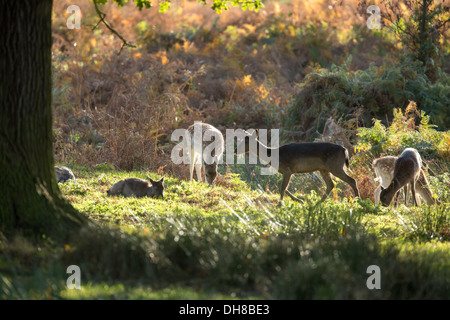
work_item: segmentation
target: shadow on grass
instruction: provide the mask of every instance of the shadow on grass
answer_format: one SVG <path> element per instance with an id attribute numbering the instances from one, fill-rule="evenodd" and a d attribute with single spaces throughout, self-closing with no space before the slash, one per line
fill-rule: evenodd
<path id="1" fill-rule="evenodd" d="M 358 226 L 339 233 L 327 228 L 321 234 L 313 234 L 309 228 L 306 232 L 288 233 L 252 233 L 249 229 L 243 230 L 223 219 L 209 218 L 193 218 L 184 220 L 185 225 L 180 228 L 178 220 L 167 221 L 167 227 L 163 232 L 147 235 L 126 233 L 118 229 L 102 227 L 85 228 L 71 244 L 55 244 L 48 240 L 36 246 L 19 237 L 12 241 L 2 240 L 0 264 L 1 299 L 72 299 L 82 298 L 155 299 L 190 298 L 194 299 L 255 297 L 271 299 L 449 299 L 448 266 L 439 264 L 439 252 L 422 255 L 406 255 L 394 244 L 381 244 L 376 237 L 365 232 Z M 66 268 L 70 265 L 79 265 L 81 272 L 83 292 L 79 294 L 69 293 L 66 287 Z M 381 271 L 381 290 L 369 290 L 365 284 L 369 276 L 366 269 L 371 265 L 378 265 Z"/>

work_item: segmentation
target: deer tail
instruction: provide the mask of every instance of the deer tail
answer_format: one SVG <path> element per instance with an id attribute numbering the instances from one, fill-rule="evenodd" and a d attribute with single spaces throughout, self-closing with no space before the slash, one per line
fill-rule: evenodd
<path id="1" fill-rule="evenodd" d="M 344 147 L 345 152 L 344 150 L 345 158 L 345 166 L 348 168 L 346 169 L 350 169 L 349 158 L 349 154 L 347 149 L 345 148 Z"/>

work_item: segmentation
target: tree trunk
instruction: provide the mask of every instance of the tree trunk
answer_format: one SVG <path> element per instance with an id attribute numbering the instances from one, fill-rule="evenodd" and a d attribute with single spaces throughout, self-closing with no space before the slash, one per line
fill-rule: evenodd
<path id="1" fill-rule="evenodd" d="M 55 178 L 52 140 L 51 71 L 51 55 L 52 33 L 51 26 L 52 0 L 0 0 L 0 74 L 1 78 L 0 87 L 0 232 L 8 236 L 18 233 L 33 237 L 49 236 L 53 238 L 62 238 L 70 230 L 77 230 L 87 219 L 75 210 L 61 195 Z"/>

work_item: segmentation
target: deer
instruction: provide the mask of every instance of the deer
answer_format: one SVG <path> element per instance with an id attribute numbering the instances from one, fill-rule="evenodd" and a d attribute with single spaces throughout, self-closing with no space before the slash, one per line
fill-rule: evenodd
<path id="1" fill-rule="evenodd" d="M 159 181 L 155 181 L 148 177 L 147 178 L 149 181 L 143 179 L 135 178 L 129 178 L 121 180 L 114 184 L 107 192 L 107 196 L 121 195 L 127 197 L 135 197 L 139 198 L 141 197 L 164 198 L 164 176 Z"/>
<path id="2" fill-rule="evenodd" d="M 201 172 L 202 166 L 205 175 L 205 179 L 209 186 L 214 186 L 216 178 L 218 174 L 218 165 L 224 152 L 224 139 L 222 133 L 216 128 L 208 123 L 196 122 L 187 129 L 190 135 L 190 181 L 194 180 L 193 179 L 194 168 L 195 169 L 198 181 L 203 182 Z M 207 143 L 210 138 L 214 136 L 214 141 Z M 209 149 L 213 148 L 208 155 L 207 149 Z"/>
<path id="3" fill-rule="evenodd" d="M 354 146 L 350 143 L 347 130 L 340 126 L 333 117 L 329 117 L 326 122 L 324 126 L 323 132 L 320 136 L 316 141 L 325 142 L 329 142 L 338 144 L 346 148 L 349 153 L 349 157 L 353 156 L 354 150 Z"/>
<path id="4" fill-rule="evenodd" d="M 75 177 L 73 173 L 68 167 L 62 166 L 55 166 L 54 169 L 55 169 L 56 181 L 59 183 L 64 183 L 68 180 L 75 180 Z"/>
<path id="5" fill-rule="evenodd" d="M 394 162 L 394 170 L 392 180 L 387 188 L 381 187 L 380 200 L 383 206 L 389 206 L 397 191 L 406 186 L 409 185 L 412 195 L 414 206 L 418 205 L 416 194 L 416 183 L 419 178 L 422 167 L 422 160 L 417 150 L 413 148 L 406 148 Z"/>
<path id="6" fill-rule="evenodd" d="M 276 147 L 270 148 L 261 143 L 257 138 L 258 132 L 254 130 L 252 133 L 245 131 L 245 138 L 240 142 L 235 150 L 235 154 L 241 154 L 239 150 L 244 150 L 244 153 L 252 153 L 263 161 L 268 162 L 273 152 L 278 152 L 278 173 L 281 173 L 283 177 L 280 194 L 280 203 L 282 203 L 285 192 L 295 201 L 301 201 L 289 192 L 288 187 L 292 174 L 301 173 L 306 173 L 319 171 L 326 185 L 326 190 L 319 203 L 324 201 L 328 196 L 334 187 L 330 173 L 339 178 L 351 186 L 356 197 L 359 197 L 359 191 L 355 180 L 345 173 L 344 167 L 349 168 L 349 157 L 347 149 L 337 144 L 325 142 L 297 143 L 286 144 L 280 147 Z M 257 150 L 253 150 L 248 147 L 255 141 L 259 150 L 264 150 L 257 155 Z M 242 143 L 246 146 L 244 148 L 240 147 Z"/>
<path id="7" fill-rule="evenodd" d="M 390 184 L 393 178 L 394 172 L 394 164 L 398 157 L 394 156 L 385 156 L 373 160 L 372 166 L 376 174 L 375 181 L 380 182 L 379 186 L 375 189 L 375 193 L 374 202 L 376 206 L 380 199 L 380 195 L 382 188 L 387 188 Z M 416 188 L 416 192 L 426 203 L 430 205 L 436 202 L 433 196 L 433 194 L 429 187 L 429 183 L 426 177 L 425 172 L 422 168 L 417 181 Z M 409 198 L 409 193 L 408 186 L 404 186 L 405 200 L 405 206 L 408 202 Z M 420 206 L 420 198 L 417 198 L 418 203 Z"/>

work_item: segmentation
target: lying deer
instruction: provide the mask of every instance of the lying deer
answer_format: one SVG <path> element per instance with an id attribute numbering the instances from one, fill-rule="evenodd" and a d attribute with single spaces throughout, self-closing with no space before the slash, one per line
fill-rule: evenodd
<path id="1" fill-rule="evenodd" d="M 377 177 L 376 176 L 375 181 L 379 181 L 380 185 L 375 189 L 375 205 L 377 205 L 380 199 L 380 195 L 382 188 L 387 188 L 390 184 L 393 178 L 394 172 L 394 164 L 398 157 L 392 156 L 388 156 L 374 159 L 372 165 Z M 421 169 L 416 185 L 416 193 L 425 200 L 427 204 L 434 204 L 435 202 L 432 191 L 429 188 L 429 184 L 423 169 Z M 404 186 L 405 198 L 405 204 L 407 204 L 409 199 L 409 193 L 408 186 Z M 417 198 L 418 202 L 420 206 L 420 198 Z"/>
<path id="2" fill-rule="evenodd" d="M 384 206 L 388 206 L 399 189 L 409 184 L 413 199 L 414 205 L 418 205 L 416 194 L 416 183 L 419 178 L 421 172 L 422 162 L 420 155 L 415 148 L 407 148 L 402 153 L 394 162 L 394 170 L 392 180 L 387 188 L 381 186 L 380 201 Z"/>
<path id="3" fill-rule="evenodd" d="M 197 175 L 197 180 L 203 182 L 201 171 L 202 166 L 205 174 L 205 178 L 209 185 L 213 185 L 217 176 L 217 170 L 219 162 L 224 150 L 224 139 L 222 134 L 218 129 L 211 125 L 206 123 L 196 122 L 187 129 L 191 137 L 190 164 L 190 181 L 194 180 L 193 179 L 194 168 Z M 212 149 L 209 154 L 205 152 L 207 148 Z M 214 137 L 213 141 L 208 143 L 212 137 Z"/>
<path id="4" fill-rule="evenodd" d="M 130 178 L 122 180 L 114 184 L 107 192 L 108 196 L 118 195 L 122 195 L 126 197 L 144 197 L 146 196 L 156 198 L 160 197 L 164 198 L 163 191 L 164 193 L 164 177 L 159 180 L 160 181 L 155 181 L 148 177 L 149 181 L 141 179 L 135 178 Z"/>
<path id="5" fill-rule="evenodd" d="M 257 139 L 257 130 L 252 133 L 245 132 L 245 137 L 235 150 L 236 155 L 241 150 L 245 150 L 245 153 L 252 153 L 260 158 L 263 162 L 270 162 L 271 153 L 277 150 L 279 157 L 279 161 L 278 172 L 282 174 L 283 178 L 280 195 L 280 203 L 283 199 L 285 191 L 293 200 L 300 201 L 287 190 L 292 174 L 319 171 L 327 187 L 325 193 L 319 202 L 321 202 L 325 200 L 334 187 L 330 174 L 332 174 L 349 184 L 353 189 L 355 196 L 359 197 L 359 192 L 355 180 L 346 174 L 344 167 L 349 167 L 349 161 L 348 152 L 344 147 L 331 143 L 293 143 L 284 145 L 278 148 L 268 148 Z M 264 150 L 258 154 L 256 150 L 250 150 L 249 145 L 254 141 L 256 141 L 258 148 Z M 260 155 L 268 155 L 266 160 Z M 245 144 L 245 148 L 240 147 L 241 143 Z"/>

